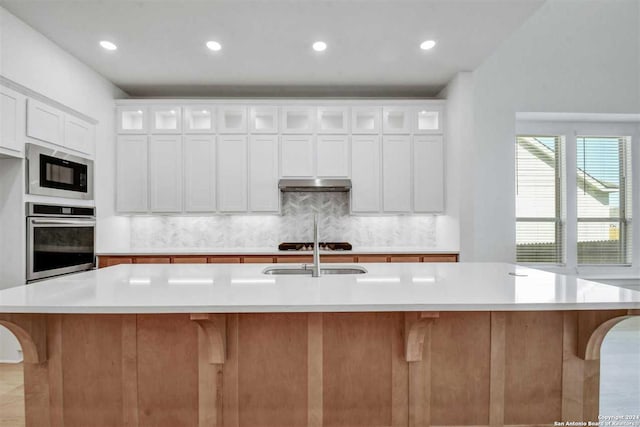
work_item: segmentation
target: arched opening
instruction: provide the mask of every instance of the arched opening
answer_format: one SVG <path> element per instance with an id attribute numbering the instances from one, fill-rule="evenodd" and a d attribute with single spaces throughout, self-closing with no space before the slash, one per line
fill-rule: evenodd
<path id="1" fill-rule="evenodd" d="M 0 324 L 0 426 L 25 426 L 25 405 L 24 382 L 24 372 L 22 350 L 20 343 L 15 335 L 8 329 Z"/>
<path id="2" fill-rule="evenodd" d="M 633 316 L 616 323 L 605 335 L 600 348 L 600 401 L 599 412 L 600 416 L 607 416 L 640 415 L 640 316 Z"/>

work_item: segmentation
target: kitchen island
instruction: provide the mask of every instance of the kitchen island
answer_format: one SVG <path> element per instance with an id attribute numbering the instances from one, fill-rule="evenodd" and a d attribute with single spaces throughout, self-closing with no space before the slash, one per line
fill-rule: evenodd
<path id="1" fill-rule="evenodd" d="M 0 322 L 18 337 L 25 356 L 25 389 L 28 426 L 410 426 L 445 425 L 534 425 L 565 421 L 598 421 L 599 349 L 605 334 L 617 323 L 640 312 L 640 292 L 508 264 L 478 263 L 408 263 L 404 264 L 365 264 L 366 274 L 319 277 L 264 275 L 262 264 L 211 264 L 121 265 L 0 291 Z"/>

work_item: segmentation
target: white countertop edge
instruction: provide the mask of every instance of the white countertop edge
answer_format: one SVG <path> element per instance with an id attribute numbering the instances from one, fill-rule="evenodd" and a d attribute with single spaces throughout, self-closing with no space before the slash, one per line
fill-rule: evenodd
<path id="1" fill-rule="evenodd" d="M 468 312 L 511 311 L 576 311 L 599 310 L 619 310 L 640 309 L 640 303 L 628 302 L 613 302 L 609 303 L 583 303 L 493 304 L 443 304 L 421 305 L 317 305 L 275 306 L 264 305 L 256 306 L 175 306 L 171 307 L 163 306 L 122 306 L 118 307 L 110 306 L 68 307 L 50 306 L 30 307 L 18 306 L 14 308 L 7 306 L 0 306 L 0 313 L 23 314 L 37 313 L 42 314 L 178 314 L 201 313 L 221 314 L 282 313 L 316 313 L 320 312 L 333 313 L 366 312 L 411 312 L 428 311 L 447 312 L 464 311 Z"/>
<path id="2" fill-rule="evenodd" d="M 117 251 L 97 251 L 97 256 L 126 256 L 175 255 L 179 256 L 198 255 L 307 255 L 311 255 L 313 251 L 300 251 L 280 250 L 268 248 L 173 248 L 160 248 L 156 249 L 145 248 Z M 381 247 L 377 248 L 363 247 L 355 247 L 351 250 L 321 251 L 321 254 L 332 255 L 387 254 L 460 254 L 458 249 L 435 248 L 397 247 Z"/>

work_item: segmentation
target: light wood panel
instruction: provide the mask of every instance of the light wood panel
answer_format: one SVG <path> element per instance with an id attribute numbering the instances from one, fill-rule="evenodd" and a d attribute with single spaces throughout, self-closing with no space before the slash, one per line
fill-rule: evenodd
<path id="1" fill-rule="evenodd" d="M 440 313 L 439 318 L 434 321 L 431 327 L 431 414 L 430 423 L 437 425 L 487 425 L 489 421 L 490 361 L 491 343 L 490 312 L 465 312 L 447 313 Z"/>
<path id="2" fill-rule="evenodd" d="M 247 256 L 243 257 L 243 263 L 274 263 L 275 257 L 269 256 Z"/>
<path id="3" fill-rule="evenodd" d="M 323 398 L 324 426 L 389 426 L 392 422 L 392 364 L 393 330 L 391 320 L 394 315 L 386 313 L 348 313 L 342 314 L 326 313 L 323 320 Z"/>
<path id="4" fill-rule="evenodd" d="M 239 316 L 238 337 L 238 381 L 239 423 L 240 427 L 269 426 L 302 426 L 307 424 L 308 377 L 307 364 L 308 327 L 306 314 L 244 314 Z"/>
<path id="5" fill-rule="evenodd" d="M 409 262 L 414 263 L 421 262 L 421 258 L 420 256 L 412 255 L 391 255 L 389 258 L 389 262 L 396 263 L 405 262 Z"/>
<path id="6" fill-rule="evenodd" d="M 532 423 L 549 424 L 562 419 L 562 371 L 563 349 L 563 312 L 510 312 L 506 314 L 505 350 L 505 405 L 504 420 L 506 424 L 528 424 Z"/>
<path id="7" fill-rule="evenodd" d="M 198 351 L 197 325 L 191 321 L 186 313 L 174 315 L 138 315 L 137 324 L 138 382 L 139 426 L 169 427 L 176 426 L 186 427 L 198 425 Z"/>
<path id="8" fill-rule="evenodd" d="M 358 256 L 357 257 L 357 262 L 362 262 L 369 263 L 367 262 L 375 263 L 379 263 L 388 262 L 388 256 L 384 255 L 360 255 Z"/>
<path id="9" fill-rule="evenodd" d="M 103 256 L 99 256 L 98 259 L 99 260 L 98 264 L 99 268 L 101 268 L 123 264 L 133 264 L 133 257 L 125 257 Z"/>
<path id="10" fill-rule="evenodd" d="M 209 262 L 207 257 L 186 256 L 184 257 L 173 257 L 171 258 L 171 262 L 177 264 L 201 264 Z"/>
<path id="11" fill-rule="evenodd" d="M 209 263 L 224 264 L 226 263 L 231 264 L 237 264 L 241 263 L 242 258 L 239 256 L 215 256 L 213 257 L 209 257 L 208 260 Z"/>
<path id="12" fill-rule="evenodd" d="M 85 425 L 118 425 L 123 423 L 122 417 L 123 409 L 121 380 L 122 382 L 122 325 L 120 316 L 112 315 L 63 315 L 62 320 L 62 364 L 64 425 L 76 426 Z M 73 351 L 66 351 L 68 345 L 73 347 Z"/>
<path id="13" fill-rule="evenodd" d="M 223 426 L 227 427 L 292 426 L 383 426 L 542 425 L 565 419 L 596 420 L 598 415 L 599 365 L 597 344 L 602 342 L 601 333 L 611 324 L 628 317 L 625 310 L 594 312 L 441 312 L 429 322 L 422 340 L 422 358 L 406 363 L 405 337 L 420 313 L 322 313 L 240 314 L 40 315 L 16 314 L 0 316 L 4 321 L 23 325 L 29 342 L 44 331 L 45 351 L 39 363 L 35 349 L 29 363 L 24 363 L 26 425 L 30 427 L 83 427 L 90 425 L 145 426 Z M 591 357 L 586 361 L 577 356 L 582 333 Z M 223 332 L 214 334 L 218 349 L 227 348 L 212 357 L 211 325 Z"/>

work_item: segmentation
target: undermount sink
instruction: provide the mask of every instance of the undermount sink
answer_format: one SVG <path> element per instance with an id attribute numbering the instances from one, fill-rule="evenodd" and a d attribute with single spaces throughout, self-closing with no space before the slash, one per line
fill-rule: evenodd
<path id="1" fill-rule="evenodd" d="M 304 264 L 300 266 L 299 265 L 287 267 L 280 266 L 272 267 L 268 267 L 263 270 L 263 274 L 272 275 L 312 275 L 312 266 Z M 361 274 L 368 273 L 365 268 L 358 266 L 350 266 L 330 267 L 320 267 L 320 275 Z"/>

